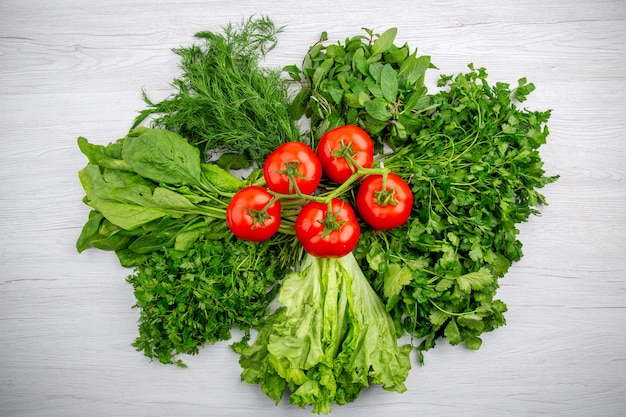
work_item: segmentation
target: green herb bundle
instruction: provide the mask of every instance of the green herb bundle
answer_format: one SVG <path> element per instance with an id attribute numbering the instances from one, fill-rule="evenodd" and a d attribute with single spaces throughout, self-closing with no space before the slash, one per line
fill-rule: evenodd
<path id="1" fill-rule="evenodd" d="M 133 286 L 136 303 L 135 307 L 140 310 L 139 335 L 134 343 L 135 347 L 149 357 L 158 359 L 162 364 L 175 362 L 180 366 L 184 366 L 182 360 L 175 358 L 180 354 L 197 354 L 201 346 L 223 340 L 230 340 L 232 328 L 242 329 L 246 334 L 252 328 L 261 327 L 269 311 L 269 304 L 274 299 L 279 287 L 278 283 L 287 271 L 277 259 L 281 248 L 276 245 L 265 245 L 259 248 L 254 242 L 241 242 L 232 237 L 217 240 L 205 238 L 198 239 L 185 251 L 168 248 L 152 252 L 147 260 L 136 267 L 134 273 L 126 279 Z"/>
<path id="2" fill-rule="evenodd" d="M 310 48 L 301 68 L 292 65 L 284 68 L 301 87 L 292 104 L 294 113 L 311 117 L 311 137 L 319 138 L 329 129 L 348 123 L 361 125 L 378 143 L 378 161 L 405 179 L 412 187 L 414 203 L 410 220 L 404 226 L 388 231 L 365 230 L 361 237 L 356 256 L 395 320 L 398 335 L 407 333 L 418 340 L 419 359 L 423 361 L 423 352 L 433 347 L 440 336 L 452 344 L 461 344 L 477 350 L 482 342 L 480 335 L 505 324 L 506 304 L 495 298 L 499 280 L 522 254 L 517 225 L 538 212 L 537 206 L 547 202 L 537 190 L 558 178 L 546 176 L 538 149 L 547 140 L 550 111 L 531 111 L 517 107 L 535 88 L 523 77 L 513 89 L 508 83 L 489 84 L 486 70 L 469 65 L 470 72 L 441 76 L 436 93 L 428 93 L 424 82 L 425 70 L 434 67 L 427 56 L 419 56 L 406 45 L 395 46 L 396 29 L 389 29 L 379 36 L 366 29 L 367 36 L 358 36 L 325 46 L 326 34 Z"/>
<path id="3" fill-rule="evenodd" d="M 141 111 L 135 121 L 133 128 L 150 118 L 151 126 L 171 130 L 180 134 L 209 157 L 220 156 L 219 164 L 226 168 L 245 168 L 251 163 L 261 163 L 271 151 L 284 142 L 299 140 L 300 132 L 291 116 L 288 101 L 288 86 L 282 81 L 280 71 L 261 67 L 258 62 L 276 45 L 276 36 L 283 28 L 276 28 L 273 22 L 265 17 L 247 19 L 237 26 L 230 24 L 225 27 L 223 33 L 201 32 L 194 35 L 205 43 L 173 49 L 180 57 L 181 75 L 173 80 L 172 84 L 176 91 L 170 97 L 158 102 L 152 101 L 144 90 L 143 95 L 147 108 Z"/>
<path id="4" fill-rule="evenodd" d="M 302 256 L 289 233 L 255 244 L 233 238 L 224 221 L 227 202 L 244 184 L 258 180 L 255 171 L 244 181 L 227 172 L 257 164 L 282 143 L 300 139 L 300 133 L 291 115 L 288 88 L 281 78 L 281 71 L 263 68 L 259 62 L 276 45 L 276 35 L 282 31 L 267 17 L 245 19 L 240 25 L 227 24 L 222 33 L 202 32 L 195 34 L 203 43 L 173 50 L 181 59 L 181 74 L 171 82 L 176 92 L 160 102 L 150 100 L 146 91 L 141 92 L 147 107 L 140 111 L 126 137 L 104 146 L 90 143 L 82 136 L 77 142 L 90 163 L 78 174 L 86 194 L 84 200 L 92 209 L 76 243 L 79 253 L 91 247 L 114 251 L 122 265 L 134 269 L 127 281 L 134 287 L 140 319 L 135 347 L 149 357 L 163 362 L 184 365 L 177 355 L 195 353 L 203 344 L 230 339 L 230 328 L 237 327 L 246 330 L 258 325 L 275 293 L 275 284 Z M 145 121 L 151 128 L 141 126 Z"/>
<path id="5" fill-rule="evenodd" d="M 429 56 L 420 56 L 406 44 L 397 47 L 394 43 L 397 32 L 397 28 L 390 28 L 380 35 L 375 35 L 370 29 L 364 29 L 367 36 L 359 35 L 334 44 L 325 45 L 323 41 L 327 40 L 327 33 L 323 33 L 319 42 L 311 46 L 303 61 L 302 66 L 292 65 L 284 67 L 293 80 L 301 84 L 300 92 L 293 98 L 292 111 L 297 118 L 304 115 L 310 119 L 313 137 L 319 139 L 327 130 L 347 124 L 358 125 L 365 129 L 376 142 L 380 151 L 383 144 L 395 147 L 406 142 L 408 137 L 420 122 L 422 115 L 430 109 L 430 102 L 424 82 L 426 70 L 433 67 Z"/>
<path id="6" fill-rule="evenodd" d="M 233 326 L 248 332 L 253 327 L 260 325 L 277 290 L 276 284 L 285 274 L 299 252 L 293 248 L 293 239 L 286 233 L 259 244 L 236 239 L 224 223 L 225 210 L 230 197 L 242 186 L 243 182 L 215 165 L 203 163 L 198 149 L 174 132 L 159 129 L 137 128 L 123 138 L 104 146 L 91 144 L 84 138 L 79 138 L 79 147 L 90 161 L 78 174 L 86 194 L 83 201 L 92 208 L 76 244 L 79 253 L 91 247 L 115 251 L 122 265 L 135 270 L 126 280 L 132 284 L 140 313 L 139 334 L 134 345 L 147 356 L 165 363 L 184 363 L 174 358 L 179 354 L 194 354 L 205 344 L 230 339 Z"/>

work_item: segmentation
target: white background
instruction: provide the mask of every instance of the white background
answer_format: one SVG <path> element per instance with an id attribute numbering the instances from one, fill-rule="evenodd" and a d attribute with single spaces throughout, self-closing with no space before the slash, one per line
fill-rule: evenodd
<path id="1" fill-rule="evenodd" d="M 113 253 L 90 250 L 78 256 L 73 246 L 89 210 L 81 201 L 83 194 L 76 174 L 87 162 L 75 143 L 79 134 L 103 145 L 124 135 L 142 104 L 139 91 L 144 87 L 154 98 L 167 96 L 179 62 L 171 48 L 192 43 L 197 30 L 215 30 L 254 14 L 265 14 L 285 30 L 264 64 L 277 67 L 300 62 L 308 47 L 326 30 L 332 42 L 359 34 L 364 26 L 379 32 L 397 26 L 398 40 L 430 56 L 441 71 L 431 70 L 428 81 L 432 91 L 438 75 L 464 71 L 470 62 L 488 69 L 490 80 L 513 83 L 525 76 L 538 87 L 525 106 L 537 110 L 553 109 L 548 143 L 540 149 L 548 175 L 561 174 L 561 179 L 542 190 L 550 205 L 520 226 L 525 255 L 502 281 L 498 297 L 508 304 L 507 326 L 485 335 L 479 352 L 450 346 L 444 340 L 426 354 L 425 366 L 414 364 L 403 395 L 370 388 L 354 403 L 333 409 L 334 416 L 625 416 L 626 396 L 626 2 L 620 1 L 347 1 L 191 1 L 119 0 L 79 1 L 0 0 L 0 416 L 306 416 L 312 414 L 283 402 L 277 408 L 257 387 L 240 382 L 237 358 L 226 342 L 206 347 L 196 356 L 186 358 L 187 370 L 151 362 L 130 345 L 138 331 L 132 289 Z"/>

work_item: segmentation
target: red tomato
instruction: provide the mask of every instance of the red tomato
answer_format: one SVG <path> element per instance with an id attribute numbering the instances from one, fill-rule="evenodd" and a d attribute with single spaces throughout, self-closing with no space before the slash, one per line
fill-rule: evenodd
<path id="1" fill-rule="evenodd" d="M 321 162 L 325 174 L 332 180 L 338 183 L 343 183 L 358 169 L 351 160 L 352 159 L 359 165 L 364 168 L 369 168 L 373 165 L 374 151 L 374 145 L 372 140 L 368 134 L 358 126 L 352 125 L 346 125 L 328 131 L 321 138 L 317 148 L 317 155 Z"/>
<path id="2" fill-rule="evenodd" d="M 227 206 L 226 215 L 227 225 L 234 235 L 245 240 L 256 241 L 260 241 L 268 239 L 276 233 L 280 225 L 281 217 L 281 205 L 279 200 L 277 200 L 265 210 L 267 204 L 271 201 L 273 197 L 265 188 L 257 186 L 250 186 L 242 189 L 235 194 Z"/>
<path id="3" fill-rule="evenodd" d="M 331 212 L 327 203 L 309 202 L 303 207 L 296 220 L 295 231 L 297 237 L 307 252 L 315 256 L 325 258 L 335 258 L 344 256 L 351 252 L 358 242 L 360 234 L 360 228 L 353 210 L 349 204 L 339 199 L 333 199 L 331 205 Z"/>
<path id="4" fill-rule="evenodd" d="M 294 185 L 290 178 L 294 181 L 301 193 L 310 195 L 315 191 L 319 184 L 322 176 L 322 167 L 318 158 L 312 148 L 305 144 L 300 142 L 289 142 L 280 146 L 268 156 L 264 164 L 263 171 L 264 177 L 268 188 L 276 193 L 285 194 L 295 194 L 296 192 Z"/>
<path id="5" fill-rule="evenodd" d="M 383 191 L 383 175 L 371 175 L 365 178 L 359 188 L 356 199 L 357 208 L 362 218 L 375 229 L 382 230 L 392 229 L 401 225 L 407 221 L 410 215 L 413 202 L 413 195 L 410 188 L 407 183 L 394 173 L 389 173 L 387 177 L 386 187 L 386 191 Z"/>

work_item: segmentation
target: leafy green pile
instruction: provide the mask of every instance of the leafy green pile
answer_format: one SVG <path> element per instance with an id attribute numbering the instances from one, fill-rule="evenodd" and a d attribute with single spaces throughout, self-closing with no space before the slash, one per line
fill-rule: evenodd
<path id="1" fill-rule="evenodd" d="M 282 235 L 261 245 L 235 239 L 224 223 L 225 209 L 230 196 L 241 187 L 243 182 L 217 166 L 201 162 L 200 151 L 174 132 L 159 129 L 137 128 L 125 137 L 105 146 L 91 144 L 84 138 L 79 138 L 79 146 L 90 161 L 78 174 L 86 194 L 83 202 L 93 208 L 76 244 L 79 252 L 91 247 L 115 251 L 122 265 L 136 268 L 127 281 L 133 286 L 140 314 L 139 335 L 134 345 L 148 356 L 164 363 L 172 363 L 176 354 L 194 354 L 203 344 L 230 339 L 230 328 L 237 327 L 246 331 L 259 324 L 276 292 L 276 284 L 286 273 L 292 248 L 288 235 Z"/>
<path id="2" fill-rule="evenodd" d="M 327 33 L 323 33 L 319 41 L 309 49 L 301 67 L 291 65 L 284 68 L 294 81 L 300 82 L 302 86 L 292 103 L 292 113 L 298 117 L 305 115 L 310 119 L 313 136 L 319 139 L 327 130 L 347 124 L 358 125 L 365 129 L 376 142 L 380 151 L 383 144 L 395 147 L 406 142 L 411 129 L 417 128 L 423 123 L 422 118 L 431 107 L 424 82 L 426 70 L 433 67 L 429 56 L 418 56 L 416 49 L 412 51 L 408 45 L 396 46 L 394 42 L 397 32 L 397 28 L 390 28 L 380 35 L 375 35 L 370 29 L 365 29 L 367 36 L 361 35 L 346 39 L 344 43 L 324 45 L 323 41 L 327 39 Z"/>
<path id="3" fill-rule="evenodd" d="M 177 92 L 155 104 L 142 92 L 148 107 L 140 112 L 126 136 L 106 146 L 93 144 L 81 136 L 77 144 L 90 162 L 78 175 L 86 194 L 84 200 L 92 209 L 76 243 L 78 252 L 91 248 L 114 251 L 122 265 L 134 269 L 127 281 L 133 285 L 140 315 L 139 334 L 134 345 L 152 359 L 184 365 L 175 355 L 196 352 L 203 344 L 231 338 L 228 329 L 234 326 L 246 331 L 258 325 L 275 293 L 275 285 L 302 256 L 287 221 L 276 238 L 253 245 L 234 238 L 225 223 L 225 210 L 232 195 L 246 184 L 258 181 L 258 172 L 253 170 L 245 182 L 227 172 L 261 161 L 278 145 L 299 138 L 300 133 L 291 115 L 288 87 L 282 80 L 280 71 L 262 68 L 259 61 L 274 47 L 279 31 L 267 17 L 244 19 L 239 26 L 228 24 L 222 32 L 201 32 L 195 35 L 205 43 L 174 49 L 181 59 L 181 74 L 171 82 Z M 221 154 L 217 161 L 210 162 L 210 155 Z M 150 128 L 139 125 L 149 121 Z"/>
<path id="4" fill-rule="evenodd" d="M 432 348 L 439 337 L 445 337 L 451 345 L 461 344 L 476 350 L 483 343 L 479 335 L 505 324 L 506 303 L 495 299 L 499 278 L 503 277 L 512 263 L 522 257 L 517 224 L 538 213 L 537 206 L 547 202 L 537 190 L 559 178 L 545 176 L 538 148 L 547 140 L 550 111 L 531 111 L 517 107 L 536 88 L 523 77 L 513 89 L 508 83 L 489 84 L 486 70 L 469 65 L 469 71 L 455 76 L 442 74 L 435 93 L 428 93 L 424 85 L 425 70 L 433 67 L 429 57 L 419 56 L 406 45 L 394 46 L 396 29 L 389 29 L 379 36 L 366 29 L 367 36 L 358 36 L 327 46 L 320 42 L 311 47 L 301 69 L 291 66 L 284 68 L 302 88 L 293 101 L 294 113 L 311 117 L 311 136 L 318 138 L 329 129 L 348 123 L 359 124 L 379 143 L 378 159 L 413 186 L 414 203 L 410 220 L 402 227 L 384 232 L 365 229 L 357 249 L 357 258 L 394 319 L 399 336 L 405 332 L 421 340 L 417 346 L 421 361 L 424 351 Z"/>
<path id="5" fill-rule="evenodd" d="M 288 86 L 282 80 L 280 71 L 260 67 L 259 62 L 276 44 L 276 37 L 282 30 L 265 17 L 247 19 L 237 26 L 230 24 L 225 27 L 223 33 L 209 32 L 199 32 L 195 36 L 205 42 L 175 49 L 181 60 L 181 75 L 173 80 L 172 84 L 176 92 L 160 102 L 153 102 L 144 90 L 143 97 L 148 107 L 140 112 L 134 123 L 133 128 L 150 119 L 151 126 L 176 131 L 204 153 L 221 156 L 217 162 L 224 168 L 246 168 L 251 163 L 260 164 L 270 152 L 284 142 L 297 141 L 300 135 L 299 129 L 290 115 Z"/>
<path id="6" fill-rule="evenodd" d="M 352 254 L 340 258 L 318 258 L 311 255 L 306 256 L 299 271 L 290 273 L 282 283 L 278 299 L 282 305 L 269 318 L 251 346 L 244 341 L 234 345 L 235 350 L 241 355 L 242 379 L 253 384 L 259 384 L 264 392 L 278 404 L 287 390 L 289 394 L 289 401 L 301 407 L 313 404 L 313 413 L 330 413 L 333 402 L 341 405 L 356 400 L 364 387 L 380 383 L 386 391 L 406 392 L 404 383 L 411 367 L 409 357 L 410 345 L 399 348 L 393 323 L 380 299 L 372 289 Z"/>
<path id="7" fill-rule="evenodd" d="M 277 403 L 288 392 L 290 402 L 318 413 L 329 413 L 331 405 L 354 401 L 365 387 L 378 383 L 388 390 L 402 392 L 411 365 L 408 355 L 413 346 L 423 362 L 425 352 L 443 337 L 451 344 L 479 349 L 482 334 L 505 324 L 506 304 L 496 298 L 499 281 L 522 255 L 518 224 L 539 213 L 537 206 L 547 203 L 539 190 L 559 177 L 546 175 L 538 150 L 547 140 L 550 111 L 532 111 L 518 107 L 535 88 L 523 77 L 515 87 L 503 82 L 490 83 L 486 70 L 469 65 L 469 72 L 441 76 L 435 92 L 426 90 L 425 71 L 435 68 L 430 58 L 395 42 L 395 27 L 377 35 L 372 31 L 327 46 L 326 32 L 309 50 L 301 64 L 284 67 L 291 80 L 283 80 L 281 71 L 261 68 L 260 61 L 274 46 L 279 29 L 266 17 L 244 20 L 240 26 L 227 25 L 223 33 L 201 32 L 195 35 L 205 44 L 178 48 L 182 73 L 171 83 L 177 92 L 157 103 L 142 92 L 147 108 L 140 111 L 127 135 L 103 147 L 78 138 L 78 146 L 90 162 L 78 173 L 90 213 L 76 244 L 79 252 L 92 248 L 115 251 L 122 265 L 133 268 L 126 281 L 132 285 L 140 314 L 139 334 L 133 345 L 151 359 L 184 366 L 178 354 L 195 354 L 203 344 L 230 339 L 233 327 L 244 330 L 244 339 L 232 345 L 239 354 L 243 380 L 257 385 Z M 337 260 L 304 257 L 288 218 L 273 239 L 254 243 L 235 238 L 224 223 L 226 206 L 234 194 L 246 185 L 264 185 L 264 177 L 254 168 L 245 180 L 233 176 L 228 170 L 257 166 L 282 143 L 310 138 L 311 146 L 329 129 L 348 124 L 360 125 L 376 141 L 376 165 L 383 164 L 411 185 L 414 203 L 409 221 L 398 228 L 377 232 L 362 222 L 360 240 L 354 254 Z M 353 204 L 358 182 L 340 187 L 344 199 Z M 310 119 L 310 131 L 302 136 L 296 124 L 303 117 Z M 273 313 L 268 307 L 277 294 L 280 305 Z M 410 346 L 398 346 L 398 338 L 409 335 Z M 296 200 L 288 209 L 291 217 L 300 209 Z M 288 94 L 293 81 L 300 87 L 295 95 Z M 249 345 L 252 329 L 259 330 L 255 341 Z"/>
<path id="8" fill-rule="evenodd" d="M 140 308 L 139 335 L 134 343 L 135 347 L 149 357 L 158 359 L 162 363 L 174 363 L 175 356 L 181 354 L 196 354 L 204 344 L 231 339 L 231 328 L 238 328 L 247 332 L 252 328 L 260 326 L 269 312 L 269 305 L 276 295 L 279 282 L 287 271 L 276 260 L 281 249 L 274 245 L 266 245 L 260 248 L 253 242 L 241 242 L 232 236 L 217 240 L 204 237 L 196 241 L 185 251 L 168 248 L 151 253 L 146 261 L 138 266 L 126 280 L 133 286 L 136 302 L 135 307 Z M 183 362 L 178 358 L 177 365 L 184 366 Z"/>
<path id="9" fill-rule="evenodd" d="M 86 193 L 84 202 L 93 209 L 78 239 L 77 248 L 79 252 L 91 247 L 116 251 L 123 266 L 133 266 L 139 263 L 152 251 L 163 246 L 172 246 L 181 251 L 188 249 L 191 243 L 203 235 L 221 230 L 221 234 L 226 236 L 228 231 L 222 226 L 228 197 L 239 188 L 241 181 L 218 167 L 201 162 L 199 150 L 180 136 L 170 131 L 140 128 L 131 132 L 125 137 L 106 146 L 90 144 L 83 136 L 78 139 L 79 147 L 90 161 L 79 173 L 79 178 Z"/>

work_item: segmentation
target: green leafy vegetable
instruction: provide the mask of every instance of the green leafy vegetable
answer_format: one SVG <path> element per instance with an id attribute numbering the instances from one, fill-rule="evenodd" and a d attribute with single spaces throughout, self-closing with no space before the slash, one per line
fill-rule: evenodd
<path id="1" fill-rule="evenodd" d="M 79 172 L 79 178 L 86 194 L 83 201 L 94 210 L 83 228 L 76 245 L 79 252 L 91 247 L 107 250 L 115 250 L 123 266 L 131 267 L 141 263 L 153 249 L 165 246 L 181 250 L 190 246 L 194 240 L 206 236 L 218 239 L 232 236 L 224 222 L 227 205 L 234 193 L 244 186 L 244 182 L 217 166 L 201 162 L 198 149 L 174 132 L 160 129 L 151 129 L 142 127 L 132 131 L 125 137 L 105 147 L 89 144 L 86 138 L 79 138 L 79 145 L 91 162 Z M 298 251 L 290 251 L 294 241 L 290 236 L 283 236 L 284 247 L 277 261 L 292 265 L 300 256 Z M 286 220 L 280 230 L 288 235 L 294 234 L 292 228 Z"/>
<path id="2" fill-rule="evenodd" d="M 517 107 L 536 87 L 522 77 L 514 88 L 503 82 L 490 83 L 485 69 L 469 65 L 469 72 L 441 76 L 437 91 L 429 94 L 424 83 L 425 70 L 434 67 L 427 56 L 419 56 L 406 45 L 394 46 L 397 31 L 392 28 L 378 35 L 365 28 L 367 36 L 359 36 L 326 46 L 327 33 L 309 49 L 299 72 L 294 65 L 284 68 L 301 87 L 292 104 L 294 114 L 311 118 L 311 137 L 318 138 L 331 128 L 348 123 L 360 125 L 377 141 L 378 159 L 410 184 L 415 197 L 410 220 L 403 227 L 383 232 L 374 232 L 365 228 L 357 248 L 357 258 L 394 319 L 396 328 L 418 339 L 419 358 L 423 361 L 423 351 L 432 348 L 439 337 L 444 337 L 452 344 L 462 344 L 476 350 L 481 344 L 480 335 L 505 324 L 506 304 L 495 298 L 499 280 L 522 255 L 517 226 L 539 211 L 536 207 L 547 202 L 538 190 L 559 177 L 545 175 L 538 149 L 547 140 L 550 111 L 531 111 Z"/>
<path id="3" fill-rule="evenodd" d="M 404 383 L 411 367 L 409 357 L 410 345 L 398 346 L 394 325 L 383 304 L 371 287 L 353 256 L 350 254 L 341 258 L 317 258 L 307 254 L 299 271 L 288 275 L 281 286 L 278 301 L 282 304 L 261 329 L 254 344 L 250 345 L 243 341 L 232 346 L 241 355 L 242 379 L 251 384 L 259 384 L 264 392 L 278 404 L 286 390 L 290 392 L 289 401 L 303 408 L 312 404 L 314 413 L 330 413 L 332 404 L 340 405 L 356 400 L 364 387 L 380 383 L 384 389 L 401 393 L 406 390 Z"/>
<path id="4" fill-rule="evenodd" d="M 203 163 L 198 149 L 174 132 L 159 129 L 137 128 L 123 138 L 106 146 L 92 145 L 84 138 L 78 138 L 79 146 L 90 162 L 78 174 L 86 194 L 83 201 L 93 209 L 76 243 L 79 253 L 91 247 L 115 251 L 122 265 L 134 268 L 134 272 L 127 280 L 133 287 L 137 302 L 135 306 L 140 309 L 139 334 L 134 345 L 147 356 L 163 363 L 173 363 L 177 354 L 195 354 L 203 344 L 230 339 L 233 326 L 247 331 L 260 323 L 277 291 L 276 284 L 301 254 L 294 246 L 295 239 L 283 234 L 268 242 L 256 243 L 235 239 L 224 222 L 226 207 L 231 196 L 243 186 L 243 182 L 217 166 Z"/>
<path id="5" fill-rule="evenodd" d="M 190 230 L 205 231 L 211 230 L 215 221 L 224 219 L 229 191 L 235 191 L 242 182 L 219 168 L 203 169 L 198 150 L 178 135 L 170 131 L 140 128 L 106 147 L 92 145 L 84 138 L 78 138 L 79 146 L 90 160 L 89 164 L 79 172 L 79 178 L 86 194 L 83 202 L 94 209 L 77 242 L 77 248 L 79 252 L 91 247 L 117 251 L 123 266 L 131 266 L 144 258 L 143 254 L 159 243 L 173 245 L 179 233 L 185 233 L 188 240 Z M 138 256 L 133 260 L 132 252 Z"/>
<path id="6" fill-rule="evenodd" d="M 310 48 L 301 67 L 291 65 L 284 68 L 293 80 L 300 83 L 301 87 L 292 104 L 292 114 L 298 118 L 305 114 L 311 120 L 311 130 L 318 140 L 327 130 L 347 124 L 361 125 L 377 143 L 379 150 L 384 143 L 394 147 L 404 144 L 408 136 L 407 130 L 419 122 L 419 117 L 430 108 L 431 103 L 426 93 L 424 78 L 426 70 L 433 67 L 428 56 L 417 56 L 417 50 L 411 51 L 408 45 L 396 46 L 394 42 L 397 32 L 397 28 L 390 28 L 378 36 L 366 28 L 367 37 L 361 35 L 346 39 L 344 43 L 325 45 L 320 43 L 327 38 L 325 32 L 319 42 Z"/>
<path id="7" fill-rule="evenodd" d="M 356 400 L 364 388 L 377 383 L 387 390 L 403 393 L 409 370 L 411 345 L 399 346 L 397 338 L 408 334 L 422 362 L 425 354 L 442 337 L 452 344 L 479 350 L 483 334 L 505 324 L 506 304 L 496 298 L 499 281 L 523 254 L 517 227 L 547 202 L 539 190 L 559 177 L 546 175 L 538 150 L 547 140 L 550 111 L 532 111 L 518 107 L 536 87 L 523 77 L 515 85 L 489 82 L 486 70 L 469 65 L 469 72 L 441 76 L 434 94 L 425 87 L 425 72 L 435 67 L 428 56 L 420 56 L 406 44 L 396 46 L 397 29 L 391 28 L 378 35 L 366 28 L 365 33 L 328 46 L 326 33 L 308 50 L 301 65 L 282 68 L 300 88 L 290 101 L 287 83 L 280 78 L 280 72 L 259 67 L 260 59 L 275 46 L 278 30 L 268 18 L 248 19 L 236 27 L 228 24 L 223 33 L 201 32 L 195 35 L 205 43 L 173 50 L 181 57 L 182 74 L 172 82 L 177 92 L 157 104 L 142 93 L 148 108 L 140 112 L 129 135 L 104 147 L 79 138 L 77 145 L 90 162 L 78 174 L 91 212 L 76 243 L 79 252 L 91 247 L 115 251 L 122 265 L 135 268 L 126 280 L 132 285 L 140 312 L 139 334 L 133 345 L 151 359 L 184 365 L 177 355 L 197 353 L 202 345 L 230 338 L 233 327 L 244 330 L 244 339 L 233 344 L 242 368 L 241 380 L 257 385 L 278 404 L 287 393 L 290 402 L 318 413 L 329 413 L 333 404 L 341 405 Z M 310 119 L 312 143 L 330 129 L 349 123 L 363 127 L 376 142 L 377 161 L 410 184 L 414 201 L 409 222 L 392 230 L 375 231 L 364 224 L 356 253 L 338 259 L 303 258 L 290 223 L 302 207 L 299 198 L 284 203 L 281 233 L 266 241 L 253 243 L 234 238 L 223 220 L 229 199 L 246 184 L 265 185 L 259 165 L 280 144 L 302 138 L 295 122 L 304 116 Z M 324 181 L 319 195 L 339 192 L 350 204 L 355 197 L 355 183 L 349 181 L 335 188 Z M 232 176 L 230 169 L 254 168 L 244 181 Z M 268 306 L 277 293 L 280 306 L 271 314 Z M 251 329 L 259 330 L 254 342 L 250 345 Z M 151 118 L 152 128 L 138 127 Z"/>
<path id="8" fill-rule="evenodd" d="M 224 28 L 224 33 L 200 32 L 195 36 L 205 43 L 173 49 L 181 59 L 181 75 L 172 81 L 176 92 L 160 102 L 153 102 L 144 90 L 143 98 L 147 106 L 136 118 L 133 127 L 137 126 L 149 119 L 152 126 L 177 132 L 200 150 L 203 157 L 225 153 L 237 155 L 240 165 L 245 166 L 252 162 L 259 164 L 274 149 L 284 142 L 299 140 L 300 132 L 291 116 L 288 97 L 288 87 L 280 78 L 280 71 L 261 67 L 258 62 L 276 45 L 276 36 L 282 31 L 267 17 L 245 19 L 237 26 L 230 24 Z M 222 167 L 230 167 L 235 158 L 228 162 L 221 160 Z"/>
<path id="9" fill-rule="evenodd" d="M 135 270 L 126 280 L 133 286 L 136 302 L 135 308 L 140 308 L 139 335 L 134 343 L 135 347 L 149 357 L 164 363 L 177 363 L 183 367 L 183 361 L 175 357 L 180 354 L 196 354 L 204 344 L 231 339 L 231 328 L 238 328 L 246 331 L 259 325 L 268 312 L 268 306 L 275 296 L 278 289 L 277 283 L 286 273 L 280 263 L 275 262 L 280 248 L 276 245 L 265 245 L 260 247 L 255 243 L 236 240 L 231 236 L 220 240 L 202 238 L 194 241 L 184 252 L 174 248 L 156 249 Z"/>
<path id="10" fill-rule="evenodd" d="M 442 89 L 428 98 L 435 108 L 422 117 L 419 131 L 408 131 L 414 139 L 385 159 L 385 165 L 407 179 L 414 190 L 414 205 L 411 221 L 398 229 L 381 234 L 366 233 L 362 238 L 358 257 L 370 266 L 366 271 L 386 303 L 397 325 L 421 341 L 418 348 L 422 360 L 422 352 L 433 347 L 439 337 L 444 337 L 452 344 L 462 344 L 477 350 L 482 342 L 480 335 L 505 324 L 506 304 L 495 298 L 499 279 L 505 275 L 511 264 L 522 257 L 522 245 L 518 238 L 517 224 L 538 213 L 536 206 L 547 202 L 537 190 L 559 178 L 546 176 L 537 148 L 544 143 L 548 134 L 547 122 L 551 113 L 525 110 L 516 107 L 516 100 L 524 100 L 533 89 L 523 78 L 516 90 L 504 83 L 489 84 L 485 69 L 477 69 L 470 65 L 470 71 L 454 76 L 442 76 L 439 85 Z"/>

